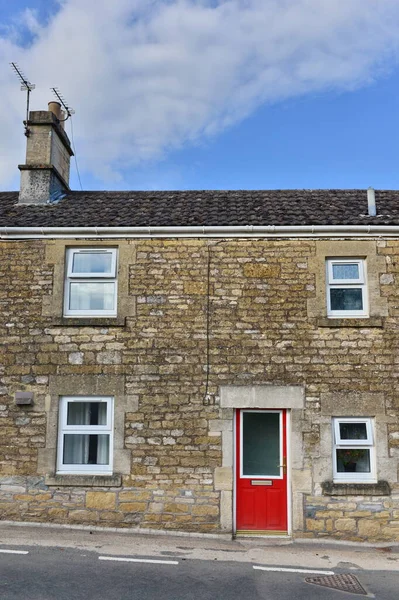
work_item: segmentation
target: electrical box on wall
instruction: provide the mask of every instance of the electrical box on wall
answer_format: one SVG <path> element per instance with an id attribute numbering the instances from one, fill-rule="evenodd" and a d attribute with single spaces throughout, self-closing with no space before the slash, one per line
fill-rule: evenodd
<path id="1" fill-rule="evenodd" d="M 33 392 L 16 392 L 15 395 L 15 404 L 18 405 L 31 405 L 33 404 L 34 394 Z"/>

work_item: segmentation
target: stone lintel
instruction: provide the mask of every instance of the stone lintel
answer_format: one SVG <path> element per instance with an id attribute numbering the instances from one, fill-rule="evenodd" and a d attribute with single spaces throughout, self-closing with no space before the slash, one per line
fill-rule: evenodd
<path id="1" fill-rule="evenodd" d="M 247 408 L 292 409 L 304 409 L 304 387 L 300 386 L 277 386 L 270 384 L 246 386 L 222 386 L 220 392 L 220 404 L 222 408 L 230 408 L 243 409 Z"/>
<path id="2" fill-rule="evenodd" d="M 373 417 L 377 415 L 385 413 L 384 393 L 364 392 L 326 392 L 321 394 L 321 414 L 331 417 L 342 417 L 346 416 L 355 417 Z"/>

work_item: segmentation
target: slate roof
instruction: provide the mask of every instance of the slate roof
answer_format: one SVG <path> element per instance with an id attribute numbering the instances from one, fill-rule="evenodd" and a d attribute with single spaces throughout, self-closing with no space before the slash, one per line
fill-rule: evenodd
<path id="1" fill-rule="evenodd" d="M 260 225 L 399 225 L 399 191 L 376 191 L 377 217 L 370 217 L 367 213 L 367 190 L 341 190 L 330 190 L 188 191 L 101 191 L 71 192 L 55 205 L 18 205 L 18 192 L 0 192 L 0 227 L 54 227 L 171 226 L 225 226 Z"/>

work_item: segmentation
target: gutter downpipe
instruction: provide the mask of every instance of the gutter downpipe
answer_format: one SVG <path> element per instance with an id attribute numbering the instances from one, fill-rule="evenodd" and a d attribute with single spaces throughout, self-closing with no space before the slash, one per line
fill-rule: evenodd
<path id="1" fill-rule="evenodd" d="M 336 226 L 326 225 L 280 226 L 248 226 L 203 226 L 181 227 L 0 227 L 0 239 L 41 239 L 45 238 L 58 239 L 99 238 L 103 239 L 124 238 L 232 238 L 313 237 L 363 237 L 374 236 L 399 237 L 399 226 L 361 225 L 340 225 Z"/>

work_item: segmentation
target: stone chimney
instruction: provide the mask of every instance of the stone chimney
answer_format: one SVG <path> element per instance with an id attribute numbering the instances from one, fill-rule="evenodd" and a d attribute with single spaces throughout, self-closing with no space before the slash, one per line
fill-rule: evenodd
<path id="1" fill-rule="evenodd" d="M 26 163 L 18 166 L 21 172 L 19 204 L 46 204 L 56 200 L 69 189 L 70 158 L 73 154 L 69 139 L 63 128 L 61 105 L 57 102 L 49 102 L 47 111 L 33 111 L 29 113 L 26 159 Z"/>

